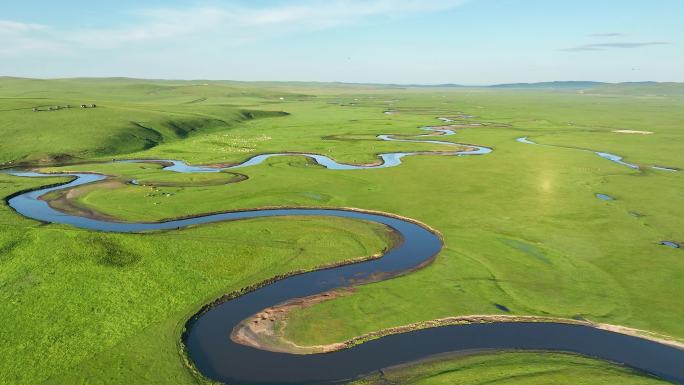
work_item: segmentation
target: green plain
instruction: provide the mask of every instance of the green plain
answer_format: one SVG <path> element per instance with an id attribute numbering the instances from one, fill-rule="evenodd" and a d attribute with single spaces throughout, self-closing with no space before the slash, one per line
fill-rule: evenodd
<path id="1" fill-rule="evenodd" d="M 684 241 L 683 181 L 681 174 L 650 169 L 651 165 L 684 168 L 683 94 L 601 89 L 599 93 L 465 89 L 405 89 L 388 87 L 275 84 L 216 83 L 95 79 L 47 81 L 2 78 L 0 82 L 0 129 L 0 162 L 41 162 L 46 171 L 98 171 L 125 182 L 135 179 L 155 186 L 118 185 L 114 188 L 91 188 L 74 203 L 123 220 L 156 220 L 220 211 L 274 206 L 349 207 L 386 212 L 416 219 L 440 231 L 446 247 L 432 265 L 403 277 L 360 287 L 354 294 L 293 312 L 285 330 L 287 337 L 300 344 L 332 343 L 377 330 L 441 317 L 476 314 L 507 314 L 495 305 L 504 305 L 513 314 L 577 318 L 638 328 L 684 341 L 683 308 L 679 294 L 684 290 L 684 253 L 659 245 L 662 240 Z M 57 225 L 41 225 L 19 216 L 6 207 L 0 213 L 0 320 L 13 327 L 0 332 L 0 372 L 0 383 L 145 383 L 186 384 L 196 381 L 182 364 L 177 347 L 182 325 L 200 306 L 225 293 L 281 273 L 378 253 L 391 242 L 385 228 L 348 220 L 287 218 L 216 224 L 178 231 L 139 235 L 100 234 Z M 514 369 L 521 374 L 502 383 L 654 383 L 658 381 L 610 365 L 569 355 L 520 353 L 462 358 L 408 368 L 397 374 L 415 383 L 487 383 Z M 486 122 L 492 125 L 460 129 L 455 136 L 429 138 L 490 146 L 495 152 L 482 156 L 458 157 L 424 155 L 405 158 L 398 168 L 332 172 L 300 156 L 278 157 L 256 166 L 234 170 L 249 179 L 234 184 L 234 174 L 183 175 L 161 170 L 159 165 L 92 163 L 113 158 L 181 159 L 193 164 L 236 163 L 261 152 L 318 152 L 345 163 L 370 163 L 382 152 L 453 150 L 439 145 L 377 141 L 376 134 L 420 135 L 420 126 L 441 124 L 436 118 L 464 113 L 476 116 L 461 123 Z M 4 196 L 48 181 L 0 175 L 0 187 Z M 613 152 L 643 166 L 643 171 L 632 170 L 577 148 Z M 34 106 L 77 104 L 95 102 L 98 108 L 32 112 Z M 520 136 L 559 147 L 525 145 L 514 140 Z M 653 131 L 652 135 L 618 134 L 617 129 Z M 597 192 L 617 198 L 608 202 L 595 198 Z M 55 161 L 73 163 L 63 167 L 49 167 Z"/>

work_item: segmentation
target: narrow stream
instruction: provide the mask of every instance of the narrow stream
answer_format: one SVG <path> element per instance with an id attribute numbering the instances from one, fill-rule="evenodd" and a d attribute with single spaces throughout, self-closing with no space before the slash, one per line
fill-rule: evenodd
<path id="1" fill-rule="evenodd" d="M 618 155 L 605 152 L 596 151 L 579 148 L 572 148 L 579 151 L 585 151 L 592 152 L 597 155 L 612 162 L 628 167 L 635 170 L 641 170 L 640 166 L 636 164 L 625 162 L 622 157 Z M 540 144 L 535 142 L 531 140 L 527 137 L 520 137 L 515 140 L 521 143 L 533 145 L 539 145 L 555 147 L 566 148 L 571 148 L 573 147 L 568 147 L 545 144 Z M 672 168 L 660 166 L 651 166 L 650 168 L 657 170 L 664 171 L 673 172 L 677 172 L 680 170 Z"/>

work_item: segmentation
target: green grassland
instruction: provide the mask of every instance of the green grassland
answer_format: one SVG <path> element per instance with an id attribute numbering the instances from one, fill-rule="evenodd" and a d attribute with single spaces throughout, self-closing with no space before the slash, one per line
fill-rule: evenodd
<path id="1" fill-rule="evenodd" d="M 206 133 L 226 130 L 239 122 L 275 112 L 254 112 L 244 108 L 241 104 L 249 103 L 250 95 L 236 87 L 214 87 L 188 82 L 162 82 L 153 85 L 134 81 L 96 80 L 74 80 L 52 81 L 48 87 L 42 81 L 23 79 L 3 80 L 0 89 L 0 124 L 3 128 L 3 140 L 0 144 L 0 164 L 12 161 L 31 163 L 73 162 L 91 158 L 118 155 L 152 148 L 162 143 L 168 143 L 183 139 L 196 132 Z M 275 98 L 282 93 L 257 92 L 250 97 Z M 210 104 L 198 102 L 211 96 L 219 101 Z M 79 108 L 81 104 L 95 103 L 97 108 Z M 68 106 L 72 107 L 49 111 L 47 107 Z M 199 88 L 205 97 L 194 99 Z M 34 107 L 38 108 L 39 112 L 31 112 Z"/>
<path id="2" fill-rule="evenodd" d="M 683 175 L 648 169 L 638 172 L 577 148 L 616 152 L 632 163 L 684 168 L 684 98 L 673 92 L 634 93 L 603 90 L 595 93 L 469 89 L 406 89 L 391 87 L 150 81 L 123 79 L 88 79 L 53 81 L 0 79 L 0 133 L 11 141 L 0 144 L 2 162 L 67 160 L 70 164 L 45 171 L 100 171 L 122 183 L 89 186 L 70 203 L 123 220 L 156 220 L 226 210 L 276 206 L 351 207 L 387 212 L 420 220 L 441 232 L 446 246 L 433 265 L 403 277 L 361 287 L 353 294 L 293 312 L 286 326 L 286 336 L 299 344 L 332 343 L 377 330 L 446 316 L 506 313 L 495 306 L 504 305 L 512 314 L 572 317 L 638 328 L 684 340 L 683 309 L 679 295 L 684 289 L 684 252 L 657 245 L 662 240 L 684 241 Z M 280 273 L 376 253 L 391 242 L 385 229 L 348 220 L 282 218 L 210 225 L 179 231 L 139 235 L 99 234 L 56 225 L 39 225 L 4 208 L 0 213 L 0 288 L 0 319 L 13 328 L 0 332 L 1 350 L 0 383 L 193 383 L 178 354 L 179 332 L 188 316 L 214 297 Z M 567 355 L 517 353 L 463 358 L 403 369 L 395 375 L 403 383 L 612 383 L 653 383 L 657 381 L 603 363 Z M 436 124 L 442 115 L 465 123 L 482 122 L 491 124 L 458 130 L 457 136 L 429 138 L 490 146 L 496 150 L 487 156 L 457 157 L 426 155 L 405 158 L 401 167 L 354 171 L 330 171 L 300 156 L 273 158 L 261 165 L 234 170 L 247 178 L 228 173 L 186 175 L 163 171 L 158 164 L 75 163 L 116 158 L 181 159 L 193 164 L 234 163 L 263 152 L 315 152 L 349 163 L 372 163 L 381 152 L 452 150 L 440 145 L 377 141 L 376 134 L 419 135 L 421 126 Z M 33 113 L 31 106 L 85 100 L 103 107 Z M 0 176 L 0 187 L 4 196 L 48 181 Z M 161 139 L 148 146 L 139 132 L 141 126 L 153 129 Z M 560 147 L 525 145 L 514 140 L 521 136 Z M 618 134 L 617 129 L 654 131 L 653 135 Z M 171 127 L 184 124 L 194 128 L 179 136 Z M 596 199 L 594 193 L 606 193 L 617 199 L 609 202 Z M 504 382 L 505 373 L 519 373 Z"/>

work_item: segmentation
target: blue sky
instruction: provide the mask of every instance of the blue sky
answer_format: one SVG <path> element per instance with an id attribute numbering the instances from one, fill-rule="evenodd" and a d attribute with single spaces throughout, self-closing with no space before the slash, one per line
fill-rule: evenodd
<path id="1" fill-rule="evenodd" d="M 37 77 L 117 76 L 188 79 L 285 80 L 398 83 L 447 83 L 480 84 L 561 80 L 639 81 L 684 81 L 684 1 L 679 0 L 342 0 L 248 1 L 244 0 L 88 1 L 26 1 L 3 1 L 0 5 L 0 75 Z"/>

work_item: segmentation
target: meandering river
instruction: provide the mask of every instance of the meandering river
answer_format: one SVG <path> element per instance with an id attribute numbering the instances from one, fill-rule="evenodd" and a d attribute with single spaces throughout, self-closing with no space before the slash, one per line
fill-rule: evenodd
<path id="1" fill-rule="evenodd" d="M 219 213 L 157 223 L 125 223 L 75 216 L 58 211 L 39 198 L 48 192 L 68 189 L 105 179 L 101 174 L 73 173 L 74 180 L 65 184 L 23 193 L 8 199 L 9 205 L 24 216 L 45 222 L 65 224 L 91 230 L 117 232 L 141 232 L 157 230 L 171 230 L 188 226 L 222 221 L 285 216 L 321 216 L 350 218 L 378 223 L 390 227 L 403 239 L 378 259 L 301 274 L 282 279 L 232 299 L 208 307 L 189 320 L 182 339 L 192 362 L 201 373 L 211 379 L 232 384 L 326 384 L 354 378 L 390 366 L 448 353 L 502 350 L 542 350 L 572 352 L 624 364 L 674 382 L 684 383 L 684 350 L 649 340 L 599 329 L 586 325 L 555 323 L 489 323 L 445 326 L 391 335 L 339 351 L 322 354 L 301 355 L 266 351 L 239 344 L 228 338 L 232 331 L 240 322 L 264 309 L 292 299 L 318 294 L 334 289 L 387 279 L 409 273 L 430 263 L 443 247 L 438 234 L 420 223 L 386 214 L 343 209 L 308 209 L 304 208 L 255 210 Z M 383 164 L 372 166 L 361 166 L 342 164 L 322 155 L 302 154 L 331 169 L 342 170 L 389 167 L 399 165 L 402 157 L 425 152 L 380 154 Z M 181 172 L 212 172 L 257 164 L 272 156 L 283 156 L 292 154 L 267 154 L 256 156 L 238 165 L 222 168 L 191 166 L 179 161 L 168 161 L 167 170 Z M 485 147 L 471 146 L 476 150 L 439 153 L 449 155 L 486 154 L 492 150 Z M 379 139 L 454 145 L 447 142 L 400 139 L 380 135 Z M 56 175 L 31 172 L 13 171 L 14 176 L 47 177 Z M 452 130 L 441 128 L 426 128 L 447 135 L 453 134 Z"/>

